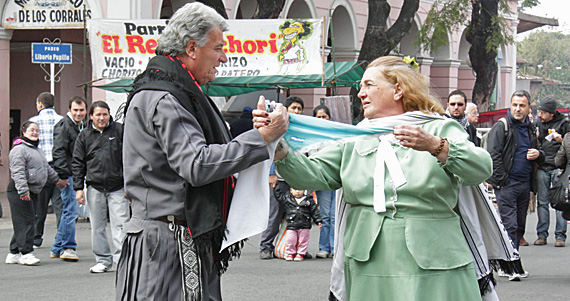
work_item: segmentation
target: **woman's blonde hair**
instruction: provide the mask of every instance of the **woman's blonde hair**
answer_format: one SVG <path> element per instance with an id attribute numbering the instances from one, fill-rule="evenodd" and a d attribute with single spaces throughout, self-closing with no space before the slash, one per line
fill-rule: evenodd
<path id="1" fill-rule="evenodd" d="M 376 59 L 369 64 L 367 68 L 377 68 L 388 82 L 393 85 L 398 83 L 403 93 L 402 103 L 406 112 L 411 111 L 421 111 L 425 113 L 445 113 L 437 98 L 430 94 L 429 87 L 429 82 L 428 78 L 417 71 L 398 57 L 392 56 L 384 56 Z"/>

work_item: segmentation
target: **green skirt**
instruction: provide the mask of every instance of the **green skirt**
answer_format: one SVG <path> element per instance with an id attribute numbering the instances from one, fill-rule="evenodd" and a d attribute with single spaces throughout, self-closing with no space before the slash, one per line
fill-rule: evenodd
<path id="1" fill-rule="evenodd" d="M 458 268 L 443 270 L 430 270 L 420 268 L 408 250 L 405 240 L 405 221 L 401 219 L 395 219 L 385 218 L 381 231 L 373 245 L 369 260 L 364 262 L 345 257 L 345 275 L 346 291 L 348 300 L 400 300 L 404 301 L 425 300 L 443 301 L 448 300 L 481 300 L 476 273 L 472 263 Z"/>

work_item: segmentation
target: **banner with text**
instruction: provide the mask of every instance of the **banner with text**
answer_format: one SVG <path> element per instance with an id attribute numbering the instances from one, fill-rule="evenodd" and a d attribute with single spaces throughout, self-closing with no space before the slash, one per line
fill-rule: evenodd
<path id="1" fill-rule="evenodd" d="M 271 19 L 269 20 L 228 20 L 229 30 L 224 33 L 224 44 L 223 48 L 228 60 L 217 68 L 217 77 L 244 76 L 291 75 L 322 74 L 321 42 L 323 21 L 319 19 L 285 20 Z M 144 71 L 149 59 L 154 56 L 158 38 L 166 26 L 168 20 L 88 20 L 88 26 L 91 54 L 95 78 L 133 78 Z"/>
<path id="2" fill-rule="evenodd" d="M 7 29 L 79 29 L 84 27 L 84 21 L 91 18 L 91 10 L 86 0 L 9 0 L 5 2 L 2 26 Z"/>

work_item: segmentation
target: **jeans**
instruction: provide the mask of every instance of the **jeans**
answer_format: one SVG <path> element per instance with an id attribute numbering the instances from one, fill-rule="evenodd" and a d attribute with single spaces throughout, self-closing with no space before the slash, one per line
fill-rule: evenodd
<path id="1" fill-rule="evenodd" d="M 510 183 L 501 189 L 495 189 L 496 198 L 500 216 L 503 223 L 516 249 L 518 250 L 520 240 L 524 235 L 526 223 L 526 218 L 530 197 L 530 182 L 520 182 L 511 180 Z"/>
<path id="2" fill-rule="evenodd" d="M 335 191 L 316 191 L 316 194 L 320 209 L 322 220 L 322 225 L 320 229 L 319 244 L 319 250 L 334 253 L 334 236 L 335 214 Z"/>
<path id="3" fill-rule="evenodd" d="M 550 171 L 544 171 L 539 169 L 537 172 L 538 187 L 537 196 L 537 211 L 538 215 L 537 232 L 537 237 L 542 237 L 546 239 L 548 236 L 548 230 L 550 222 L 550 217 L 549 206 L 550 202 L 549 193 L 549 189 L 558 170 L 557 169 Z M 567 225 L 566 220 L 562 219 L 562 211 L 556 211 L 556 215 L 555 238 L 558 239 L 566 240 Z"/>
<path id="4" fill-rule="evenodd" d="M 53 184 L 46 183 L 46 184 L 39 194 L 38 197 L 34 203 L 35 212 L 34 239 L 34 245 L 41 246 L 43 242 L 43 238 L 45 222 L 47 214 L 48 206 L 50 199 L 55 213 L 56 214 L 57 226 L 59 229 L 59 225 L 63 207 L 60 190 Z"/>
<path id="5" fill-rule="evenodd" d="M 97 262 L 102 264 L 109 268 L 111 267 L 113 262 L 117 263 L 119 259 L 123 242 L 125 237 L 123 226 L 130 218 L 130 213 L 128 201 L 124 196 L 124 190 L 120 189 L 112 192 L 102 192 L 90 186 L 87 189 L 87 204 L 89 209 L 92 232 L 92 249 Z M 107 215 L 109 215 L 111 227 L 112 240 L 116 251 L 112 254 L 106 233 L 107 219 Z"/>
<path id="6" fill-rule="evenodd" d="M 260 251 L 267 251 L 274 252 L 274 246 L 273 242 L 279 230 L 280 223 L 282 222 L 285 211 L 285 206 L 276 200 L 273 190 L 270 188 L 270 201 L 269 216 L 268 225 L 265 231 L 261 235 L 260 247 Z M 286 182 L 282 181 L 278 181 L 276 185 L 280 185 L 281 191 L 289 191 L 290 187 Z"/>
<path id="7" fill-rule="evenodd" d="M 11 212 L 13 229 L 14 233 L 10 242 L 10 253 L 15 254 L 22 253 L 22 255 L 33 252 L 34 227 L 35 215 L 34 208 L 34 204 L 39 196 L 33 193 L 29 193 L 31 200 L 27 201 L 21 200 L 17 190 L 7 190 L 7 196 Z"/>
<path id="8" fill-rule="evenodd" d="M 63 205 L 63 209 L 59 226 L 57 232 L 56 238 L 51 250 L 54 254 L 60 254 L 63 250 L 68 249 L 76 250 L 77 244 L 75 238 L 76 224 L 76 220 L 78 217 L 78 205 L 73 187 L 73 177 L 68 177 L 69 185 L 62 189 L 61 190 L 61 197 Z"/>

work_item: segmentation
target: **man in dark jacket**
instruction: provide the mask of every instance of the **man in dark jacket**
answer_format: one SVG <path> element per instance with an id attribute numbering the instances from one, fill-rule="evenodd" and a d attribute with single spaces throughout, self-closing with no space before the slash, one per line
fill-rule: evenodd
<path id="1" fill-rule="evenodd" d="M 78 257 L 76 251 L 75 230 L 76 220 L 78 216 L 78 204 L 75 197 L 75 191 L 73 190 L 72 163 L 73 152 L 76 138 L 80 132 L 84 127 L 84 121 L 86 113 L 86 103 L 84 98 L 77 96 L 70 99 L 69 104 L 69 110 L 66 116 L 55 125 L 53 138 L 54 142 L 53 151 L 54 169 L 58 174 L 59 178 L 65 182 L 66 187 L 61 190 L 61 197 L 63 204 L 62 214 L 55 241 L 51 249 L 50 258 L 59 258 L 69 261 L 77 261 Z"/>
<path id="2" fill-rule="evenodd" d="M 76 191 L 76 199 L 81 204 L 85 204 L 84 183 L 87 183 L 87 203 L 90 213 L 92 233 L 92 248 L 97 264 L 89 269 L 91 273 L 102 273 L 111 268 L 113 262 L 118 263 L 125 234 L 122 227 L 130 218 L 128 201 L 124 198 L 123 179 L 122 150 L 123 141 L 122 125 L 113 121 L 110 116 L 109 106 L 104 101 L 95 101 L 91 106 L 89 113 L 91 121 L 85 130 L 80 133 L 75 144 L 73 156 L 73 186 Z M 105 229 L 107 225 L 107 212 L 110 218 L 112 236 L 115 252 L 111 253 Z"/>
<path id="3" fill-rule="evenodd" d="M 230 131 L 232 135 L 232 137 L 236 137 L 242 133 L 247 131 L 253 129 L 253 118 L 252 114 L 253 108 L 249 106 L 247 106 L 243 108 L 241 117 L 238 119 L 230 123 Z"/>
<path id="4" fill-rule="evenodd" d="M 549 208 L 550 201 L 549 194 L 549 190 L 555 175 L 558 171 L 555 164 L 555 157 L 562 143 L 564 135 L 570 131 L 570 124 L 557 110 L 557 105 L 556 100 L 550 97 L 546 97 L 540 103 L 538 107 L 538 115 L 539 119 L 536 123 L 538 130 L 538 138 L 541 145 L 541 149 L 545 154 L 545 161 L 539 165 L 537 173 L 537 198 L 538 202 L 537 209 L 538 214 L 537 233 L 538 238 L 533 245 L 546 245 L 547 241 L 550 215 Z M 561 217 L 562 212 L 556 210 L 555 247 L 564 247 L 566 238 L 567 224 L 565 220 Z"/>
<path id="5" fill-rule="evenodd" d="M 465 113 L 467 105 L 467 98 L 464 92 L 460 90 L 453 90 L 448 96 L 448 100 L 446 113 L 453 119 L 459 123 L 460 123 L 469 136 L 469 141 L 473 142 L 476 146 L 480 146 L 480 140 L 477 136 L 477 131 L 475 126 L 469 122 Z"/>
<path id="6" fill-rule="evenodd" d="M 535 163 L 541 163 L 544 159 L 544 154 L 540 151 L 535 129 L 528 119 L 528 115 L 531 109 L 530 102 L 530 95 L 527 91 L 519 90 L 514 93 L 511 99 L 511 106 L 506 119 L 507 123 L 497 122 L 488 133 L 487 148 L 493 160 L 493 175 L 486 181 L 494 187 L 500 215 L 504 225 L 517 250 L 520 241 L 524 234 L 526 222 L 526 217 L 530 196 L 530 191 L 534 190 L 531 184 L 535 175 L 534 170 Z M 521 277 L 525 277 L 529 274 L 523 270 L 519 262 L 520 270 L 508 276 L 510 280 L 518 281 Z"/>

